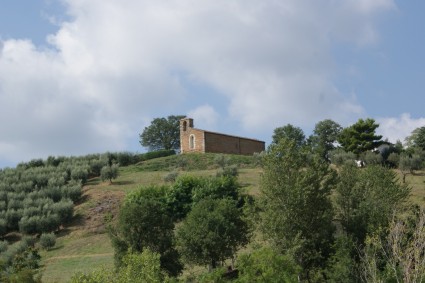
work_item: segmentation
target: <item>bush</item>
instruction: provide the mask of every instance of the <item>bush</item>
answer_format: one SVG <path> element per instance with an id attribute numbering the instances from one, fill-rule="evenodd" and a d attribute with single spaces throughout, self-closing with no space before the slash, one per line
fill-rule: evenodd
<path id="1" fill-rule="evenodd" d="M 61 188 L 62 194 L 62 199 L 71 199 L 74 203 L 80 199 L 82 194 L 82 185 L 80 181 L 75 181 L 71 180 L 66 186 Z"/>
<path id="2" fill-rule="evenodd" d="M 230 161 L 230 157 L 223 154 L 217 154 L 214 159 L 214 163 L 224 170 L 224 168 L 228 166 Z"/>
<path id="3" fill-rule="evenodd" d="M 383 160 L 383 158 L 381 154 L 379 154 L 372 152 L 368 151 L 363 154 L 363 160 L 365 161 L 366 165 L 377 165 L 382 164 Z"/>
<path id="4" fill-rule="evenodd" d="M 173 172 L 170 172 L 163 177 L 165 178 L 163 178 L 165 182 L 175 182 L 177 178 L 179 173 L 175 171 L 171 171 Z"/>
<path id="5" fill-rule="evenodd" d="M 356 155 L 355 154 L 351 152 L 347 152 L 342 149 L 337 149 L 329 152 L 329 157 L 332 163 L 338 166 L 341 166 L 347 163 L 347 161 L 353 161 L 356 159 Z"/>
<path id="6" fill-rule="evenodd" d="M 230 166 L 226 166 L 218 171 L 216 174 L 216 177 L 237 177 L 239 173 L 238 171 L 238 167 L 236 165 L 232 165 Z"/>
<path id="7" fill-rule="evenodd" d="M 55 246 L 56 242 L 56 237 L 54 233 L 43 233 L 40 237 L 40 242 L 39 240 L 40 245 L 43 249 L 48 250 L 53 247 Z"/>
<path id="8" fill-rule="evenodd" d="M 71 173 L 71 179 L 76 181 L 81 180 L 81 181 L 84 185 L 87 181 L 88 175 L 88 170 L 87 168 L 83 166 L 78 166 L 80 167 L 76 167 L 72 168 Z"/>

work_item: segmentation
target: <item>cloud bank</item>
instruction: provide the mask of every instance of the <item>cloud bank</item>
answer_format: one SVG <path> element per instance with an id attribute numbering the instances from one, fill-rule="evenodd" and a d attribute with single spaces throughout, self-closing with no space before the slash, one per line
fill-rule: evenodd
<path id="1" fill-rule="evenodd" d="M 232 121 L 233 127 L 246 136 L 254 134 L 269 135 L 275 127 L 288 123 L 304 126 L 311 125 L 324 118 L 331 118 L 343 123 L 365 114 L 363 108 L 351 94 L 342 93 L 334 83 L 335 62 L 332 57 L 332 47 L 340 42 L 361 48 L 376 44 L 379 40 L 376 22 L 380 15 L 396 9 L 394 2 L 390 0 L 303 1 L 297 0 L 276 1 L 174 0 L 169 1 L 111 0 L 66 0 L 65 5 L 69 20 L 60 23 L 57 33 L 48 36 L 46 47 L 35 46 L 31 41 L 18 39 L 2 41 L 0 45 L 0 116 L 1 122 L 0 159 L 16 162 L 32 158 L 63 154 L 81 154 L 111 150 L 128 150 L 151 118 L 177 114 L 192 114 L 209 126 L 214 127 L 220 117 Z M 207 97 L 189 91 L 191 82 L 199 82 L 214 90 L 214 95 Z M 221 111 L 217 111 L 209 105 L 219 103 Z"/>

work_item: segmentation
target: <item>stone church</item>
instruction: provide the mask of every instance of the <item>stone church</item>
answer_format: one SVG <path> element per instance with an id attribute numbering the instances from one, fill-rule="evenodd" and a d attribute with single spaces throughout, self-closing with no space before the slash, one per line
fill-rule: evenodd
<path id="1" fill-rule="evenodd" d="M 180 120 L 180 146 L 182 154 L 195 152 L 204 153 L 208 152 L 211 153 L 239 154 L 244 155 L 251 155 L 256 152 L 258 153 L 265 150 L 265 142 L 254 139 L 245 138 L 198 129 L 194 128 L 193 119 L 191 118 L 185 118 Z"/>

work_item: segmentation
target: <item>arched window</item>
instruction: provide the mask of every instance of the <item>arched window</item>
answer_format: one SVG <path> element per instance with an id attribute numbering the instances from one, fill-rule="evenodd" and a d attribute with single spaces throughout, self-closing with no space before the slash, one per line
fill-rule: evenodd
<path id="1" fill-rule="evenodd" d="M 194 149 L 195 147 L 195 137 L 194 135 L 190 135 L 189 140 L 189 147 L 190 149 Z"/>

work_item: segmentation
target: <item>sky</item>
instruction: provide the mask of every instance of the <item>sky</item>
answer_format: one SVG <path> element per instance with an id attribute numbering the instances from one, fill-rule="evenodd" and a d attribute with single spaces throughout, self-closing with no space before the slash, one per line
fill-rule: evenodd
<path id="1" fill-rule="evenodd" d="M 424 1 L 365 0 L 155 0 L 0 0 L 0 168 L 37 158 L 62 155 L 68 156 L 111 151 L 146 152 L 139 142 L 139 135 L 154 118 L 172 115 L 186 115 L 193 118 L 197 128 L 263 140 L 269 143 L 274 129 L 289 123 L 303 129 L 308 136 L 318 121 L 331 119 L 346 127 L 360 119 L 373 118 L 379 123 L 378 133 L 393 142 L 402 141 L 416 128 L 425 125 L 425 66 Z"/>

